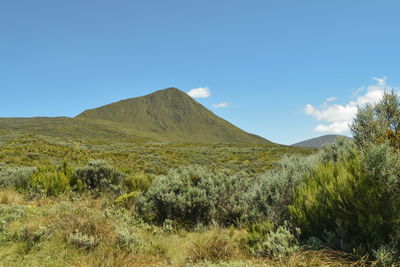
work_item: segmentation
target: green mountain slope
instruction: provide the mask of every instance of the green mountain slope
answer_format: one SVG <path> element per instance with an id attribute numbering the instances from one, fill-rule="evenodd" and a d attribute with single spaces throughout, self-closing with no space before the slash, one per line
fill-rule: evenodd
<path id="1" fill-rule="evenodd" d="M 132 98 L 124 100 L 93 109 L 87 110 L 77 116 L 77 118 L 95 121 L 106 121 L 120 124 L 124 128 L 133 130 L 145 136 L 153 138 L 160 141 L 175 142 L 204 142 L 213 143 L 217 142 L 228 143 L 271 143 L 267 140 L 255 135 L 249 134 L 217 116 L 185 93 L 175 88 L 168 88 L 142 97 Z"/>

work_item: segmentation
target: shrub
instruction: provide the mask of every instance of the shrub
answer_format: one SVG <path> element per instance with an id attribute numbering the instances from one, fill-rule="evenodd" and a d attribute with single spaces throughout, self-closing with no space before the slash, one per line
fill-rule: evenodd
<path id="1" fill-rule="evenodd" d="M 142 243 L 138 238 L 134 232 L 126 229 L 122 229 L 117 231 L 117 244 L 119 248 L 128 252 L 132 252 L 136 251 L 140 247 Z"/>
<path id="2" fill-rule="evenodd" d="M 363 147 L 371 143 L 379 144 L 388 142 L 392 148 L 400 149 L 400 103 L 398 95 L 393 91 L 389 93 L 385 92 L 382 99 L 377 104 L 373 105 L 367 104 L 366 106 L 359 109 L 355 118 L 352 123 L 351 128 L 355 142 L 361 147 Z"/>
<path id="3" fill-rule="evenodd" d="M 21 233 L 19 234 L 18 239 L 23 242 L 24 246 L 24 251 L 27 252 L 34 248 L 38 243 L 42 241 L 45 237 L 49 235 L 49 231 L 46 227 L 42 226 L 38 227 L 39 228 L 24 227 Z"/>
<path id="4" fill-rule="evenodd" d="M 214 180 L 214 188 L 216 189 L 215 196 L 215 209 L 216 213 L 213 220 L 214 221 L 223 226 L 234 225 L 239 225 L 248 221 L 250 216 L 249 211 L 250 199 L 247 191 L 254 183 L 255 178 L 253 176 L 243 172 L 238 172 L 234 173 L 225 170 L 216 173 Z"/>
<path id="5" fill-rule="evenodd" d="M 34 194 L 43 193 L 49 196 L 56 196 L 69 190 L 70 186 L 70 178 L 72 175 L 72 170 L 65 161 L 64 163 L 57 167 L 50 165 L 35 167 L 19 167 L 5 166 L 0 167 L 0 187 L 11 187 L 20 190 L 28 191 Z"/>
<path id="6" fill-rule="evenodd" d="M 5 223 L 9 223 L 21 218 L 27 214 L 27 210 L 28 210 L 26 206 L 18 205 L 14 205 L 10 206 L 8 205 L 0 204 L 0 216 L 1 220 Z"/>
<path id="7" fill-rule="evenodd" d="M 154 179 L 154 176 L 147 174 L 143 172 L 139 172 L 141 173 L 137 173 L 131 174 L 125 178 L 124 183 L 128 190 L 129 191 L 140 191 L 144 192 L 147 191 L 151 184 Z"/>
<path id="8" fill-rule="evenodd" d="M 318 158 L 318 163 L 323 162 L 336 162 L 344 158 L 352 158 L 356 156 L 358 152 L 358 148 L 353 140 L 349 138 L 342 137 L 338 137 L 333 144 L 324 147 L 320 152 L 319 150 L 317 160 Z"/>
<path id="9" fill-rule="evenodd" d="M 300 248 L 298 238 L 300 234 L 300 229 L 298 228 L 295 229 L 294 233 L 291 232 L 287 226 L 279 226 L 275 232 L 272 228 L 271 224 L 267 223 L 261 224 L 253 224 L 249 229 L 249 235 L 246 241 L 247 248 L 254 254 L 260 256 L 267 257 L 273 259 L 281 259 L 289 256 L 295 253 L 300 251 Z"/>
<path id="10" fill-rule="evenodd" d="M 256 254 L 256 252 L 259 248 L 259 246 L 264 240 L 268 233 L 273 230 L 273 226 L 274 227 L 272 223 L 268 221 L 262 221 L 264 222 L 253 223 L 249 224 L 248 228 L 248 232 L 247 236 L 245 240 L 245 248 L 253 254 Z"/>
<path id="11" fill-rule="evenodd" d="M 329 247 L 351 252 L 355 249 L 361 254 L 372 251 L 383 244 L 387 244 L 399 236 L 398 223 L 400 219 L 400 212 L 398 208 L 400 203 L 399 189 L 400 173 L 399 155 L 393 152 L 388 145 L 375 145 L 361 150 L 355 150 L 349 154 L 345 154 L 336 161 L 321 162 L 295 191 L 295 199 L 294 204 L 290 206 L 290 211 L 296 222 L 302 230 L 305 238 L 314 236 L 325 242 Z"/>
<path id="12" fill-rule="evenodd" d="M 72 169 L 65 163 L 60 166 L 56 168 L 53 166 L 44 166 L 38 167 L 37 171 L 33 173 L 30 182 L 30 187 L 33 192 L 40 193 L 42 192 L 48 196 L 57 196 L 61 194 L 70 190 L 70 178 L 72 174 Z"/>
<path id="13" fill-rule="evenodd" d="M 391 248 L 386 245 L 383 245 L 378 248 L 379 249 L 373 250 L 373 255 L 375 259 L 378 266 L 389 266 L 395 263 L 396 259 L 397 259 L 395 251 Z"/>
<path id="14" fill-rule="evenodd" d="M 161 176 L 156 178 L 137 206 L 141 213 L 161 224 L 167 219 L 174 220 L 190 226 L 194 226 L 199 223 L 206 225 L 215 222 L 225 225 L 233 224 L 244 219 L 247 214 L 247 204 L 243 192 L 250 182 L 247 176 L 243 174 L 232 174 L 225 172 L 212 172 L 200 167 L 188 167 L 171 170 L 166 176 Z"/>
<path id="15" fill-rule="evenodd" d="M 277 225 L 281 224 L 286 220 L 290 220 L 290 215 L 288 210 L 288 206 L 293 203 L 294 198 L 293 194 L 293 190 L 300 184 L 304 177 L 310 173 L 318 158 L 318 156 L 311 156 L 307 157 L 295 155 L 295 156 L 284 157 L 277 163 L 275 168 L 260 175 L 249 192 L 249 197 L 251 201 L 250 207 L 253 221 L 258 221 L 267 219 Z"/>
<path id="16" fill-rule="evenodd" d="M 33 167 L 20 167 L 10 166 L 4 165 L 6 166 L 0 166 L 0 187 L 10 187 L 21 190 L 27 190 L 29 186 L 30 180 L 33 173 L 37 171 L 37 168 Z"/>
<path id="17" fill-rule="evenodd" d="M 128 194 L 123 194 L 117 198 L 114 202 L 115 205 L 120 206 L 127 208 L 128 208 L 134 205 L 134 202 L 138 197 L 140 193 L 141 192 L 136 191 L 135 192 L 127 193 Z"/>
<path id="18" fill-rule="evenodd" d="M 309 250 L 321 250 L 325 248 L 324 244 L 319 238 L 315 237 L 311 237 L 307 239 L 303 242 L 303 247 Z"/>
<path id="19" fill-rule="evenodd" d="M 123 179 L 125 175 L 119 171 L 103 160 L 93 160 L 88 162 L 86 166 L 76 169 L 74 173 L 73 178 L 71 182 L 75 189 L 79 190 L 86 189 L 95 192 L 114 192 L 112 193 L 122 192 Z"/>
<path id="20" fill-rule="evenodd" d="M 289 256 L 299 251 L 300 249 L 298 242 L 297 237 L 300 233 L 300 229 L 296 227 L 296 232 L 294 235 L 286 226 L 279 226 L 276 231 L 272 231 L 266 235 L 265 241 L 261 245 L 261 249 L 268 257 L 281 259 L 285 257 Z"/>
<path id="21" fill-rule="evenodd" d="M 88 250 L 94 248 L 98 245 L 98 241 L 95 237 L 90 235 L 84 234 L 78 231 L 75 231 L 69 235 L 69 242 L 79 248 L 82 248 Z"/>

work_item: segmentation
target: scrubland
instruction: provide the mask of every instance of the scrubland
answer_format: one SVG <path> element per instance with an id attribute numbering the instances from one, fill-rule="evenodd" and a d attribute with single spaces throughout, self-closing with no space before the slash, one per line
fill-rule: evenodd
<path id="1" fill-rule="evenodd" d="M 0 149 L 0 263 L 4 266 L 392 266 L 399 264 L 400 216 L 400 133 L 400 113 L 397 95 L 386 93 L 381 103 L 360 109 L 351 127 L 354 139 L 338 139 L 335 143 L 320 150 L 302 149 L 271 144 L 170 144 L 130 142 L 126 140 L 82 140 L 75 138 L 62 138 L 5 131 L 1 132 Z"/>

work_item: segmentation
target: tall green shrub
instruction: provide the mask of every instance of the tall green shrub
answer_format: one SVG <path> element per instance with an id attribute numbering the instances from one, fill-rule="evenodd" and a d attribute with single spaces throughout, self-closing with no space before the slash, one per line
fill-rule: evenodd
<path id="1" fill-rule="evenodd" d="M 154 176 L 143 172 L 138 172 L 140 173 L 133 173 L 127 176 L 124 180 L 124 185 L 126 186 L 127 190 L 131 192 L 136 191 L 140 191 L 145 192 L 149 188 L 151 184 L 154 179 Z"/>
<path id="2" fill-rule="evenodd" d="M 43 193 L 49 196 L 56 196 L 61 194 L 70 190 L 70 180 L 72 173 L 72 169 L 65 163 L 58 167 L 50 166 L 42 166 L 38 167 L 37 171 L 33 173 L 29 185 L 31 193 Z"/>
<path id="3" fill-rule="evenodd" d="M 388 145 L 375 145 L 361 151 L 355 149 L 351 156 L 346 155 L 335 161 L 321 162 L 304 180 L 295 191 L 295 200 L 289 209 L 295 220 L 302 230 L 304 237 L 317 237 L 333 248 L 345 250 L 351 252 L 354 248 L 362 252 L 369 252 L 383 244 L 385 244 L 398 237 L 400 216 L 400 198 L 399 192 L 400 165 L 398 154 L 393 152 Z"/>
<path id="4" fill-rule="evenodd" d="M 355 141 L 361 148 L 369 143 L 374 143 L 378 144 L 388 142 L 393 148 L 400 149 L 400 101 L 398 95 L 393 90 L 389 93 L 385 92 L 382 99 L 377 104 L 373 105 L 369 104 L 359 109 L 357 114 L 351 126 L 351 130 Z"/>

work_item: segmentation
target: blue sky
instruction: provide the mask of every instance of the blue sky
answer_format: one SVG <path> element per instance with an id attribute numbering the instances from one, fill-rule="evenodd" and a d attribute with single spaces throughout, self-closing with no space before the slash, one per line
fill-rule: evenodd
<path id="1" fill-rule="evenodd" d="M 400 29 L 400 1 L 338 0 L 333 1 L 309 0 L 252 0 L 248 1 L 228 0 L 138 0 L 132 1 L 112 0 L 16 0 L 0 2 L 0 116 L 74 116 L 84 110 L 125 98 L 139 96 L 168 87 L 177 87 L 187 92 L 195 88 L 209 88 L 211 95 L 197 100 L 220 116 L 249 132 L 255 133 L 275 142 L 286 144 L 332 132 L 346 132 L 343 126 L 351 117 L 357 104 L 376 100 L 383 88 L 400 86 Z"/>

